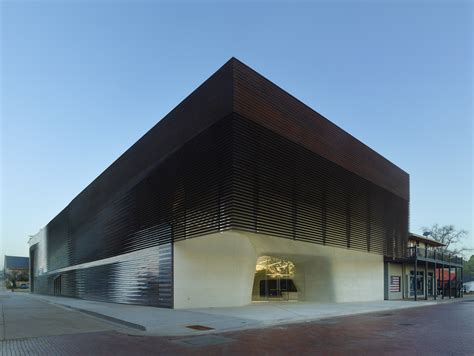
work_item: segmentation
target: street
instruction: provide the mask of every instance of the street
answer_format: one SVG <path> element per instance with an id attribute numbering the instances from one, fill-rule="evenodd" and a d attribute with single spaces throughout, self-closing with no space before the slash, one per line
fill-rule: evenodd
<path id="1" fill-rule="evenodd" d="M 33 299 L 26 295 L 2 293 L 0 297 L 2 310 L 1 334 L 2 338 L 1 355 L 147 355 L 166 354 L 238 355 L 328 354 L 413 355 L 474 355 L 474 298 L 467 297 L 459 301 L 424 307 L 325 319 L 297 324 L 285 325 L 216 334 L 206 333 L 201 336 L 167 337 L 145 336 L 138 331 L 71 310 Z"/>

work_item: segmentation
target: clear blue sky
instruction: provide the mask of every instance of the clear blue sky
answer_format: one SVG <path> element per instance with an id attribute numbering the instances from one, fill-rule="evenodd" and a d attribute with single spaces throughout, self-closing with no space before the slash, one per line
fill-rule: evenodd
<path id="1" fill-rule="evenodd" d="M 291 5 L 266 1 L 258 4 L 180 3 L 176 5 L 153 2 L 68 2 L 20 2 L 1 3 L 1 100 L 1 170 L 1 242 L 0 254 L 27 255 L 27 238 L 44 226 L 102 171 L 195 88 L 232 56 L 237 57 L 408 172 L 411 180 L 410 228 L 414 233 L 430 223 L 451 224 L 470 231 L 469 245 L 473 247 L 473 147 L 472 143 L 473 93 L 473 6 L 467 2 L 436 3 L 403 1 L 397 5 L 377 2 L 341 2 Z"/>

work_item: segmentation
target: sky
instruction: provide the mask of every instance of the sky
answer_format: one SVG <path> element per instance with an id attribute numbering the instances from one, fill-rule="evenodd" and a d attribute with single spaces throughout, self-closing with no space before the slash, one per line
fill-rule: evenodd
<path id="1" fill-rule="evenodd" d="M 410 231 L 420 233 L 420 228 L 434 223 L 454 225 L 470 232 L 465 244 L 474 249 L 473 220 L 473 5 L 469 2 L 364 1 L 302 2 L 194 2 L 90 1 L 48 2 L 2 1 L 1 6 L 1 94 L 1 164 L 0 265 L 4 254 L 28 256 L 28 237 L 43 227 L 112 162 L 232 56 L 238 58 L 366 144 L 410 174 Z"/>

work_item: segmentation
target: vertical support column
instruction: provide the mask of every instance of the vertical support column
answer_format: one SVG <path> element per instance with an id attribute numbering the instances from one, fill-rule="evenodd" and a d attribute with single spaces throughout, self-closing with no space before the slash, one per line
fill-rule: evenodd
<path id="1" fill-rule="evenodd" d="M 434 260 L 435 258 L 434 267 L 434 273 L 433 290 L 434 300 L 438 299 L 437 298 L 438 284 L 437 270 L 436 257 L 436 253 L 435 251 Z"/>
<path id="2" fill-rule="evenodd" d="M 442 284 L 442 289 L 441 287 L 442 293 L 442 299 L 444 299 L 445 295 L 445 289 L 444 272 L 444 263 L 443 261 L 442 266 L 441 275 L 442 281 L 441 286 Z M 444 261 L 444 255 L 443 257 L 442 255 L 442 260 Z"/>
<path id="3" fill-rule="evenodd" d="M 452 287 L 451 280 L 451 266 L 449 263 L 448 268 L 448 281 L 449 295 L 449 299 L 451 299 L 451 291 Z"/>
<path id="4" fill-rule="evenodd" d="M 458 294 L 460 293 L 458 287 L 459 283 L 458 282 L 458 268 L 456 267 L 454 267 L 455 271 L 455 282 L 454 286 L 455 290 L 455 296 L 453 297 L 458 298 L 459 296 Z"/>
<path id="5" fill-rule="evenodd" d="M 428 298 L 428 263 L 429 262 L 425 261 L 424 279 L 424 286 L 425 300 L 429 299 Z"/>
<path id="6" fill-rule="evenodd" d="M 413 285 L 414 293 L 414 300 L 417 301 L 417 249 L 415 246 L 415 254 L 414 271 Z"/>
<path id="7" fill-rule="evenodd" d="M 406 264 L 402 263 L 402 274 L 400 283 L 401 287 L 402 295 L 402 299 L 405 299 L 405 292 L 406 288 L 405 283 L 406 274 L 405 265 Z"/>

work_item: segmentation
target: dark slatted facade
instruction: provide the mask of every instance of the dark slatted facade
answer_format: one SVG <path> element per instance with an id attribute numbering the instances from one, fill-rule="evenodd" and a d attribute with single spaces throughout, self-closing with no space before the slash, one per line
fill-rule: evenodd
<path id="1" fill-rule="evenodd" d="M 37 244 L 31 247 L 33 292 L 70 296 L 87 299 L 168 307 L 173 307 L 173 242 L 220 231 L 234 229 L 397 257 L 404 253 L 408 232 L 408 175 L 379 155 L 238 61 L 233 58 L 143 137 L 82 192 L 46 226 L 46 271 L 34 270 L 42 263 Z"/>
<path id="2" fill-rule="evenodd" d="M 234 145 L 233 154 L 234 176 L 232 228 L 298 240 L 366 251 L 393 256 L 401 256 L 405 250 L 408 224 L 408 202 L 399 197 L 297 144 L 255 123 L 236 114 L 233 124 L 233 135 Z"/>

